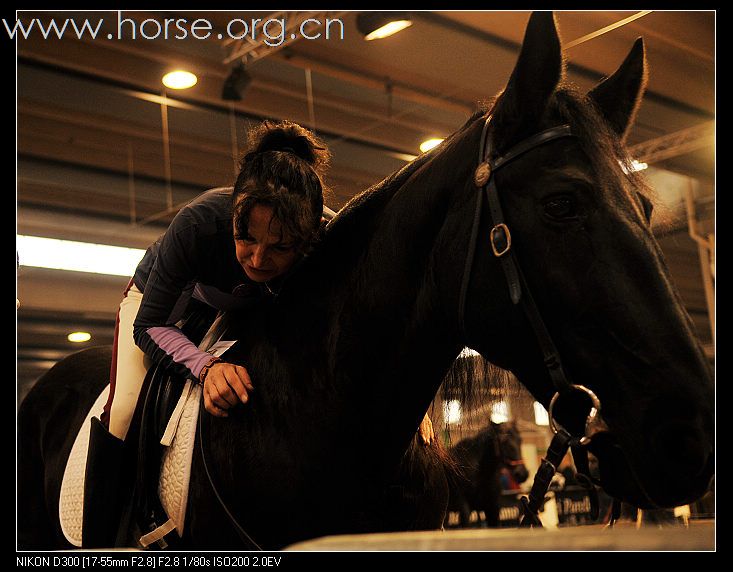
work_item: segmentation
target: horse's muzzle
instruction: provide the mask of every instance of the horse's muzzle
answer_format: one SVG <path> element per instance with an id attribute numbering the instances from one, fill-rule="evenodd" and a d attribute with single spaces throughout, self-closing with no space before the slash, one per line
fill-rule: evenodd
<path id="1" fill-rule="evenodd" d="M 653 432 L 649 440 L 651 453 L 659 464 L 660 470 L 682 480 L 693 479 L 704 472 L 708 465 L 711 452 L 702 445 L 705 441 L 704 436 L 694 426 L 680 422 L 670 422 L 661 426 Z"/>
<path id="2" fill-rule="evenodd" d="M 598 459 L 601 484 L 606 492 L 612 496 L 642 509 L 675 507 L 696 501 L 708 491 L 714 472 L 714 456 L 711 450 L 705 450 L 698 440 L 684 438 L 678 441 L 680 446 L 677 450 L 670 446 L 670 439 L 664 431 L 665 437 L 651 440 L 657 442 L 660 448 L 656 451 L 648 451 L 637 460 L 622 449 L 610 433 L 599 434 L 594 437 L 590 450 Z"/>

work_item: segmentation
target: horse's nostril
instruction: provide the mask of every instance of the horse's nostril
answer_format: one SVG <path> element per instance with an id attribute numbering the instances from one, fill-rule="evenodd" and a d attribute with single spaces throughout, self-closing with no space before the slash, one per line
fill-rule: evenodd
<path id="1" fill-rule="evenodd" d="M 679 476 L 687 476 L 692 477 L 701 473 L 707 466 L 710 451 L 706 440 L 697 428 L 689 424 L 678 422 L 670 422 L 657 429 L 652 435 L 650 442 L 653 455 L 666 471 L 673 471 Z"/>

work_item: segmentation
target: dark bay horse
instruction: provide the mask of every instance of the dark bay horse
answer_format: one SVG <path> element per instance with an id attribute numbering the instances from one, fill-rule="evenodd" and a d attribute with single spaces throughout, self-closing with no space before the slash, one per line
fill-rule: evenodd
<path id="1" fill-rule="evenodd" d="M 528 478 L 528 473 L 521 455 L 521 436 L 514 422 L 499 423 L 491 423 L 473 436 L 462 439 L 448 451 L 457 464 L 460 474 L 449 479 L 450 491 L 448 510 L 458 512 L 461 527 L 469 527 L 471 511 L 484 512 L 486 526 L 495 527 L 499 526 L 500 499 L 502 494 L 501 472 L 504 468 L 518 485 Z"/>
<path id="2" fill-rule="evenodd" d="M 466 345 L 514 375 L 548 408 L 561 370 L 572 383 L 590 388 L 598 398 L 605 429 L 593 435 L 588 448 L 599 459 L 601 484 L 609 494 L 641 507 L 677 506 L 703 495 L 713 472 L 714 412 L 713 375 L 651 231 L 644 182 L 628 168 L 630 159 L 622 147 L 645 87 L 646 68 L 643 43 L 639 40 L 616 72 L 585 94 L 566 84 L 560 43 L 552 13 L 540 12 L 531 15 L 516 67 L 500 96 L 439 146 L 355 198 L 329 223 L 323 242 L 271 303 L 231 320 L 227 338 L 238 340 L 226 358 L 246 365 L 256 386 L 249 404 L 224 419 L 202 415 L 201 442 L 194 455 L 184 546 L 196 548 L 247 548 L 232 520 L 263 548 L 272 549 L 321 535 L 397 529 L 406 522 L 396 522 L 390 496 L 408 451 L 416 458 L 431 454 L 410 449 L 418 425 L 460 350 Z M 19 410 L 18 541 L 25 547 L 62 546 L 56 507 L 64 459 L 91 403 L 107 382 L 109 350 L 90 350 L 63 360 L 36 384 Z M 584 434 L 589 407 L 581 391 L 571 391 L 555 405 L 554 419 L 577 436 Z M 497 190 L 503 211 L 479 207 L 488 188 Z M 440 526 L 444 513 L 422 517 L 415 527 Z M 547 338 L 553 342 L 562 361 L 546 359 Z M 507 269 L 512 260 L 521 264 L 520 281 Z M 544 337 L 537 333 L 537 314 L 547 329 Z M 415 464 L 417 474 L 431 463 Z M 425 491 L 433 490 L 426 471 Z"/>

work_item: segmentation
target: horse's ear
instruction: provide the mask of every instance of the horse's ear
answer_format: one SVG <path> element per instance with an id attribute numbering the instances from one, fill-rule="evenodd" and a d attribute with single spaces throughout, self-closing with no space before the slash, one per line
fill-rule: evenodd
<path id="1" fill-rule="evenodd" d="M 615 73 L 601 82 L 587 94 L 594 101 L 600 111 L 620 138 L 623 140 L 633 122 L 644 92 L 647 80 L 647 68 L 644 41 L 639 37 L 624 61 Z"/>
<path id="2" fill-rule="evenodd" d="M 542 11 L 532 13 L 529 19 L 519 57 L 506 88 L 498 100 L 492 120 L 502 135 L 502 142 L 512 143 L 529 135 L 529 131 L 536 128 L 537 123 L 541 118 L 551 95 L 562 78 L 564 71 L 564 65 L 559 37 L 553 12 Z"/>

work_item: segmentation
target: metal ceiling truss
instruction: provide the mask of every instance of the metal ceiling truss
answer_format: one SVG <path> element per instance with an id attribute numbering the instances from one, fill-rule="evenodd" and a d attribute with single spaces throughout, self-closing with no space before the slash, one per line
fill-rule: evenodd
<path id="1" fill-rule="evenodd" d="M 696 126 L 671 133 L 667 135 L 645 142 L 636 145 L 629 148 L 630 156 L 637 160 L 651 164 L 697 150 L 713 144 L 715 131 L 715 121 L 709 121 Z"/>

